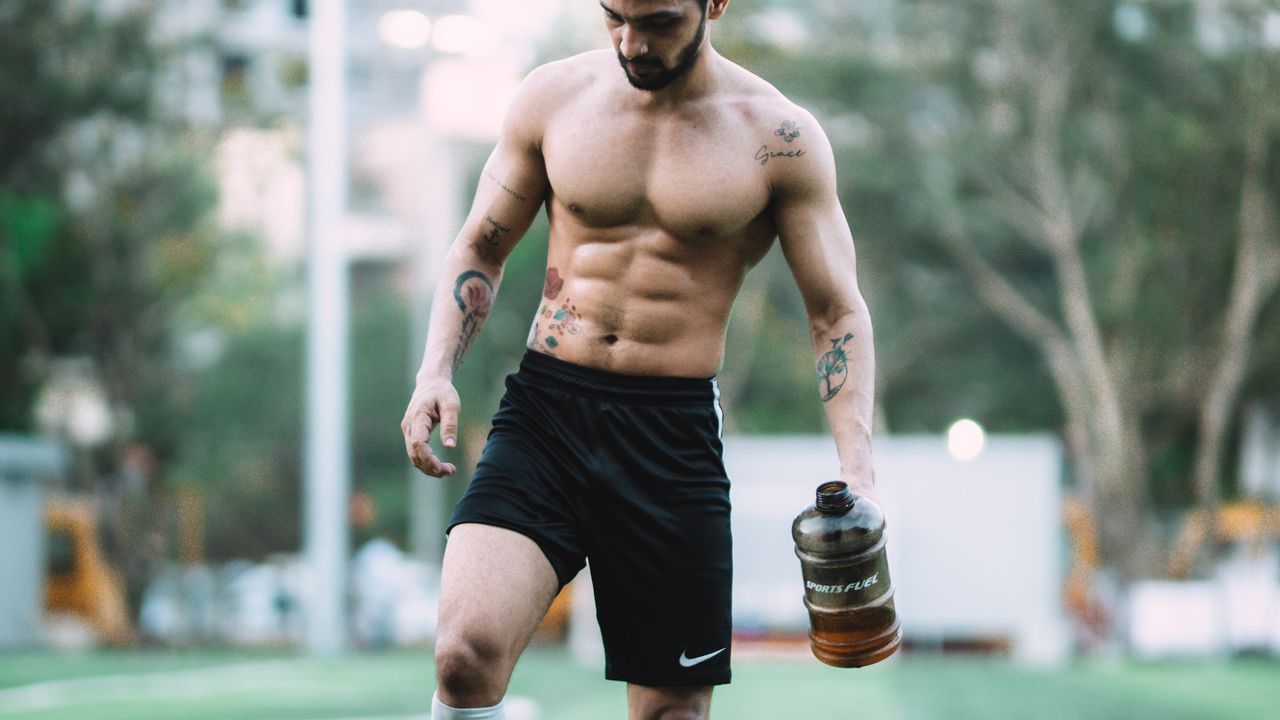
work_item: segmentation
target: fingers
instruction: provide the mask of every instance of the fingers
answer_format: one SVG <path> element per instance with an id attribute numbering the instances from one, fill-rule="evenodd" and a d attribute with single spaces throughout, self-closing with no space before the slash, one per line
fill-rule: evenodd
<path id="1" fill-rule="evenodd" d="M 442 442 L 446 448 L 454 448 L 457 442 L 459 403 L 455 400 L 446 399 L 440 403 L 441 421 L 440 425 Z"/>
<path id="2" fill-rule="evenodd" d="M 405 436 L 406 452 L 413 465 L 425 474 L 435 477 L 442 477 L 456 473 L 456 466 L 445 462 L 435 454 L 430 445 L 430 436 L 434 426 L 434 420 L 427 412 L 420 412 L 402 422 L 402 430 Z"/>

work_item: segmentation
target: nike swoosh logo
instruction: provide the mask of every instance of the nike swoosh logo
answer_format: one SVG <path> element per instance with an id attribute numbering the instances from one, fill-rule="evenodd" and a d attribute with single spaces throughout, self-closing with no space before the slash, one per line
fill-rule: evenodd
<path id="1" fill-rule="evenodd" d="M 684 650 L 679 659 L 679 664 L 684 668 L 692 667 L 708 660 L 722 653 L 727 648 L 722 648 L 713 652 L 693 658 L 688 658 Z"/>

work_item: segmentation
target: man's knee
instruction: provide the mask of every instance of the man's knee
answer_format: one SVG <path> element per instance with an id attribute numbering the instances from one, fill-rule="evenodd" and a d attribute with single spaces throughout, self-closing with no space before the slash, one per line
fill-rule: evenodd
<path id="1" fill-rule="evenodd" d="M 499 639 L 479 633 L 461 633 L 438 637 L 435 649 L 435 660 L 437 691 L 445 702 L 456 707 L 481 707 L 495 704 L 504 695 L 513 659 L 508 657 L 505 645 Z"/>

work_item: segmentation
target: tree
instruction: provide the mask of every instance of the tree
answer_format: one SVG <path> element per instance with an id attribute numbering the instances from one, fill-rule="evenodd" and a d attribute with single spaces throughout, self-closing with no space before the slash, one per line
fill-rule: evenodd
<path id="1" fill-rule="evenodd" d="M 141 541 L 150 531 L 150 462 L 132 460 L 171 456 L 180 428 L 175 394 L 162 391 L 181 385 L 181 371 L 173 361 L 173 314 L 202 278 L 210 261 L 213 231 L 207 217 L 215 196 L 200 157 L 208 152 L 200 137 L 165 115 L 152 99 L 162 55 L 148 40 L 152 9 L 146 2 L 105 16 L 92 2 L 12 0 L 0 8 L 0 144 L 0 390 L 0 429 L 26 431 L 33 426 L 32 405 L 59 357 L 87 358 L 116 419 L 113 436 L 83 463 L 73 490 L 93 494 L 124 509 L 105 517 L 116 560 L 130 573 L 135 594 L 148 544 Z"/>
<path id="2" fill-rule="evenodd" d="M 775 7 L 767 24 L 746 17 L 728 54 L 748 59 L 795 98 L 812 103 L 837 145 L 845 204 L 859 241 L 861 273 L 876 316 L 882 405 L 919 414 L 921 406 L 902 403 L 902 392 L 926 382 L 942 405 L 962 396 L 1008 397 L 999 386 L 1026 387 L 1042 378 L 1052 387 L 1074 469 L 1100 524 L 1103 558 L 1132 576 L 1161 570 L 1149 525 L 1152 498 L 1175 503 L 1193 496 L 1209 510 L 1218 502 L 1225 452 L 1245 383 L 1266 392 L 1259 373 L 1277 363 L 1262 317 L 1275 314 L 1280 276 L 1280 230 L 1275 202 L 1280 186 L 1276 85 L 1280 80 L 1280 55 L 1262 36 L 1267 11 L 1260 3 L 1236 2 L 1222 16 L 1206 16 L 1191 2 L 1150 6 L 1108 1 L 1057 2 L 903 0 L 843 13 L 813 2 L 798 12 L 814 36 L 792 46 L 761 41 L 761 29 L 784 24 Z M 969 388 L 945 387 L 954 370 L 939 362 L 940 348 L 980 358 L 983 344 L 1014 349 L 968 366 L 985 377 Z M 976 300 L 1004 330 L 978 319 L 961 298 Z M 1218 47 L 1204 44 L 1205 27 L 1226 39 Z M 1050 412 L 1028 414 L 1027 422 L 1054 422 Z"/>

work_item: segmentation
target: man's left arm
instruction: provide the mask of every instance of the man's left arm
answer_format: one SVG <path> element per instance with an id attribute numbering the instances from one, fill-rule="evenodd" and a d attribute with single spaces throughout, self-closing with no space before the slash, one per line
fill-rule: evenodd
<path id="1" fill-rule="evenodd" d="M 830 144 L 815 120 L 805 112 L 798 123 L 788 122 L 795 138 L 777 149 L 804 153 L 771 157 L 767 164 L 773 191 L 772 208 L 782 250 L 801 291 L 808 315 L 820 397 L 833 434 L 841 464 L 841 477 L 856 494 L 874 495 L 874 475 L 871 452 L 871 433 L 874 398 L 874 343 L 869 312 L 857 285 L 855 253 L 850 230 L 839 203 L 834 158 Z"/>

